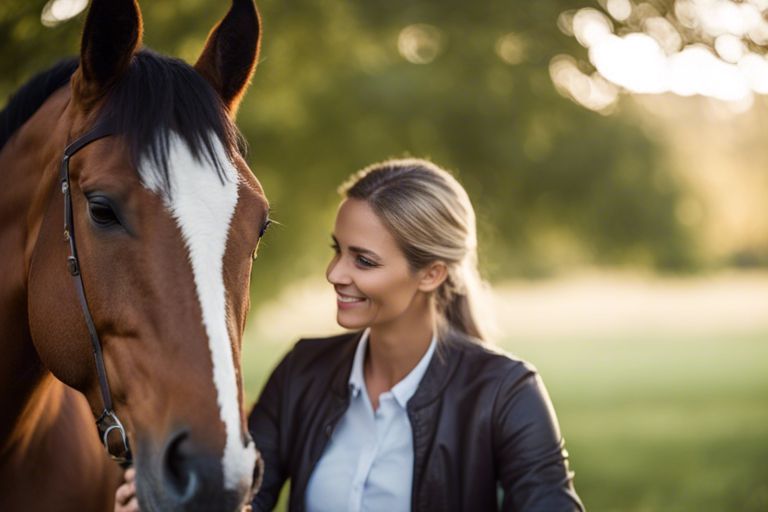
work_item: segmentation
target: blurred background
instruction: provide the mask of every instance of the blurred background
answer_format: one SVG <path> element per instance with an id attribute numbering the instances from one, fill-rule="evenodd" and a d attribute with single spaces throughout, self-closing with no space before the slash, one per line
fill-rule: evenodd
<path id="1" fill-rule="evenodd" d="M 427 157 L 455 173 L 467 188 L 478 212 L 482 271 L 494 289 L 485 308 L 495 320 L 495 343 L 537 365 L 553 398 L 569 450 L 577 488 L 589 510 L 612 511 L 768 510 L 768 143 L 768 20 L 768 0 L 538 0 L 534 2 L 390 0 L 382 1 L 260 0 L 265 32 L 260 63 L 237 121 L 249 144 L 248 161 L 269 195 L 277 224 L 262 243 L 252 282 L 253 304 L 243 353 L 248 402 L 254 401 L 271 368 L 298 337 L 335 333 L 334 294 L 323 278 L 339 184 L 348 174 L 374 161 L 401 156 Z M 4 0 L 0 5 L 0 97 L 4 99 L 36 72 L 77 51 L 86 0 Z M 228 2 L 205 0 L 158 0 L 143 2 L 146 46 L 194 63 L 209 29 L 226 11 Z"/>

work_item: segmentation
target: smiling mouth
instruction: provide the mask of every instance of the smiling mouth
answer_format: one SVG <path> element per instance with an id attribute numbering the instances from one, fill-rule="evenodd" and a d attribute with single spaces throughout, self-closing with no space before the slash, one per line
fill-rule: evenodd
<path id="1" fill-rule="evenodd" d="M 362 302 L 366 299 L 360 297 L 356 297 L 343 295 L 337 292 L 337 300 L 342 303 L 353 303 Z"/>

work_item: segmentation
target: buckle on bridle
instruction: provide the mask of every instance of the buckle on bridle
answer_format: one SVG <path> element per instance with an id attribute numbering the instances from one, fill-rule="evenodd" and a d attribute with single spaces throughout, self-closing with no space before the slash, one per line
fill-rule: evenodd
<path id="1" fill-rule="evenodd" d="M 79 267 L 77 259 L 73 256 L 69 256 L 67 259 L 67 264 L 68 272 L 73 276 L 77 276 L 79 273 Z M 68 233 L 69 232 L 65 231 L 65 235 L 68 240 Z"/>
<path id="2" fill-rule="evenodd" d="M 113 410 L 104 410 L 96 422 L 102 442 L 110 458 L 119 463 L 126 463 L 131 461 L 131 453 L 126 432 L 122 424 L 115 414 Z M 118 446 L 119 451 L 116 453 L 112 453 L 110 440 L 115 438 L 115 442 L 121 443 Z M 117 438 L 114 437 L 117 433 Z"/>

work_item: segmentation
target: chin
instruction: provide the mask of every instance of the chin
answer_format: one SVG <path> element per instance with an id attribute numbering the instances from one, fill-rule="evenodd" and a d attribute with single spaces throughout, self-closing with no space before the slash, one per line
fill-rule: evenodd
<path id="1" fill-rule="evenodd" d="M 345 329 L 352 330 L 360 330 L 364 329 L 369 326 L 369 323 L 360 319 L 351 318 L 340 311 L 337 315 L 337 321 L 338 325 Z"/>

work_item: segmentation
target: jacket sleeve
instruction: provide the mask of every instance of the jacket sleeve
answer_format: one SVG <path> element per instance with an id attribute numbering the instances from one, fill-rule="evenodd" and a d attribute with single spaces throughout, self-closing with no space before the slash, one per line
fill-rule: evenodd
<path id="1" fill-rule="evenodd" d="M 281 438 L 287 425 L 281 425 L 281 419 L 283 415 L 284 400 L 287 395 L 286 391 L 288 371 L 291 353 L 288 353 L 270 376 L 248 418 L 249 431 L 261 456 L 264 467 L 260 488 L 252 501 L 253 511 L 270 511 L 275 507 L 280 495 L 281 490 L 287 478 L 287 467 L 286 454 L 281 453 Z"/>
<path id="2" fill-rule="evenodd" d="M 509 372 L 501 385 L 494 407 L 494 438 L 500 482 L 504 492 L 502 510 L 506 512 L 519 511 L 584 511 L 583 506 L 573 486 L 573 473 L 568 470 L 567 454 L 552 404 L 542 381 L 536 372 L 526 369 L 524 376 L 518 371 Z"/>

